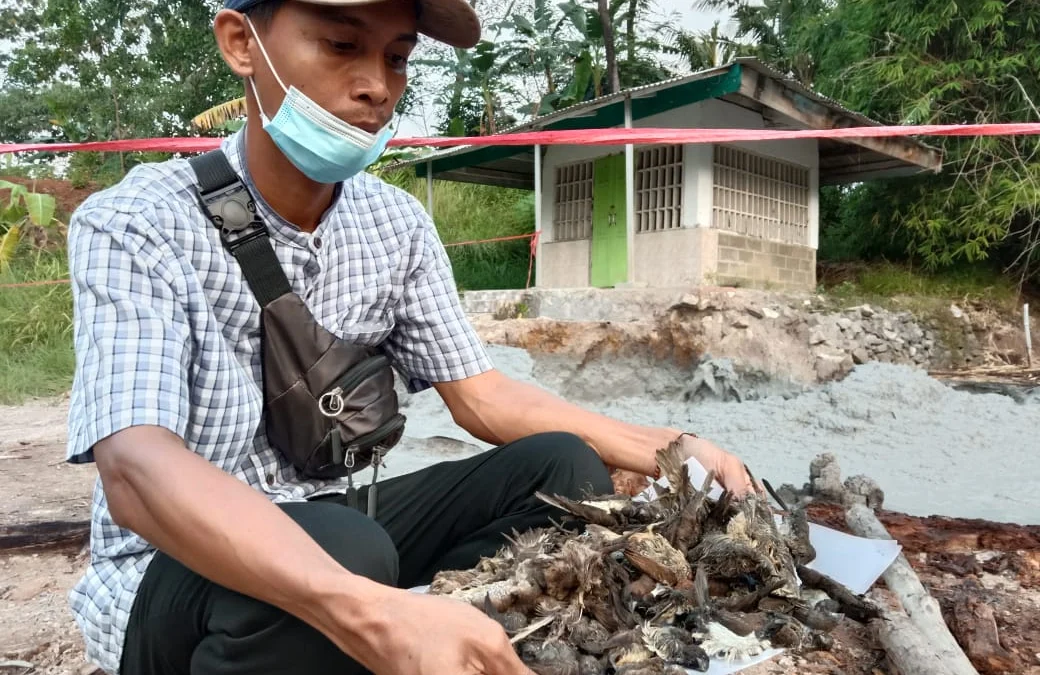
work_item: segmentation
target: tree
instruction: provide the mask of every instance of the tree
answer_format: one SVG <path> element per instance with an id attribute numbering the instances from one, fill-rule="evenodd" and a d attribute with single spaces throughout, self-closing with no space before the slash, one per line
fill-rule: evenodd
<path id="1" fill-rule="evenodd" d="M 1040 45 L 1035 38 L 1040 16 L 1034 3 L 1007 3 L 1000 0 L 959 0 L 954 3 L 877 1 L 866 4 L 845 0 L 837 3 L 825 22 L 804 34 L 805 48 L 819 56 L 819 85 L 852 107 L 887 122 L 902 124 L 948 124 L 1040 121 L 1036 98 L 1040 88 Z M 1035 274 L 1040 255 L 1040 142 L 1034 137 L 972 137 L 935 140 L 945 153 L 947 168 L 943 174 L 873 183 L 860 187 L 859 206 L 848 227 L 870 223 L 898 223 L 904 249 L 931 268 L 994 258 L 1026 278 Z"/>
<path id="2" fill-rule="evenodd" d="M 610 86 L 608 93 L 615 93 L 621 90 L 616 57 L 613 28 L 610 11 L 607 0 L 598 0 L 598 12 L 606 54 L 607 70 L 609 78 Z"/>
<path id="3" fill-rule="evenodd" d="M 130 6 L 121 0 L 28 0 L 0 8 L 0 38 L 14 45 L 7 57 L 5 89 L 18 93 L 0 98 L 0 120 L 18 120 L 0 125 L 4 140 L 86 141 L 191 133 L 191 116 L 230 97 L 241 87 L 222 61 L 211 32 L 211 19 L 219 4 L 217 0 L 150 0 Z M 73 173 L 80 167 L 103 171 L 116 179 L 143 155 L 117 153 L 108 157 L 77 153 L 69 157 Z"/>
<path id="4" fill-rule="evenodd" d="M 698 5 L 702 8 L 717 10 L 728 10 L 737 26 L 736 38 L 750 38 L 754 44 L 750 53 L 806 85 L 812 85 L 815 72 L 815 62 L 812 52 L 806 51 L 804 35 L 812 32 L 822 17 L 827 17 L 836 0 L 764 0 L 753 2 L 749 0 L 699 0 Z"/>
<path id="5" fill-rule="evenodd" d="M 664 30 L 671 38 L 664 50 L 681 57 L 692 72 L 718 67 L 730 62 L 736 57 L 755 54 L 755 46 L 742 44 L 726 37 L 720 33 L 720 23 L 716 21 L 708 33 L 697 33 L 672 26 L 663 26 Z"/>

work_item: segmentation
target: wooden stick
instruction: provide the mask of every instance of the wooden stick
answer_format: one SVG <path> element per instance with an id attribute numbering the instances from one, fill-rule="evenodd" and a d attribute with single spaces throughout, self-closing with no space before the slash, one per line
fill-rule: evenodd
<path id="1" fill-rule="evenodd" d="M 911 624 L 917 628 L 925 644 L 929 645 L 951 675 L 979 675 L 977 671 L 951 633 L 943 617 L 938 603 L 925 588 L 904 555 L 900 554 L 882 575 L 887 587 L 897 596 L 905 610 Z M 851 503 L 846 510 L 846 522 L 851 531 L 859 536 L 877 539 L 892 539 L 872 510 L 863 504 Z"/>
<path id="2" fill-rule="evenodd" d="M 901 675 L 953 675 L 934 651 L 926 635 L 919 631 L 904 612 L 890 609 L 883 606 L 881 618 L 872 620 L 870 623 L 891 664 L 896 668 Z"/>
<path id="3" fill-rule="evenodd" d="M 10 551 L 52 549 L 83 545 L 89 538 L 91 524 L 89 520 L 81 521 L 61 521 L 8 525 L 0 525 L 0 551 Z"/>
<path id="4" fill-rule="evenodd" d="M 1025 303 L 1023 307 L 1023 315 L 1028 367 L 1031 369 L 1033 366 L 1032 343 L 1031 338 L 1031 328 L 1029 318 L 1029 304 Z"/>
<path id="5" fill-rule="evenodd" d="M 841 612 L 853 620 L 863 622 L 878 618 L 880 614 L 880 608 L 871 603 L 856 596 L 842 585 L 825 575 L 800 564 L 797 568 L 798 576 L 807 587 L 821 590 L 825 592 L 841 606 Z"/>

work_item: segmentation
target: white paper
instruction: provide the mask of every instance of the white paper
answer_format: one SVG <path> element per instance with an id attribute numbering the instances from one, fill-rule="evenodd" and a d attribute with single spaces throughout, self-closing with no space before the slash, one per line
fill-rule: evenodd
<path id="1" fill-rule="evenodd" d="M 871 587 L 901 552 L 901 547 L 896 540 L 874 540 L 850 535 L 822 526 L 810 523 L 810 540 L 818 555 L 808 567 L 824 574 L 841 583 L 857 594 L 863 594 Z M 783 649 L 771 649 L 749 660 L 731 663 L 712 660 L 707 675 L 729 675 L 771 659 L 783 653 Z M 692 481 L 694 485 L 702 484 L 707 472 L 692 458 L 688 462 L 691 478 L 699 476 L 698 480 Z M 655 491 L 650 487 L 641 494 L 641 498 L 652 499 Z M 416 592 L 426 592 L 428 585 L 411 589 Z M 708 493 L 715 497 L 721 494 L 721 489 L 717 488 Z M 689 675 L 698 675 L 698 671 L 688 669 Z M 662 478 L 660 482 L 667 486 L 667 480 Z"/>

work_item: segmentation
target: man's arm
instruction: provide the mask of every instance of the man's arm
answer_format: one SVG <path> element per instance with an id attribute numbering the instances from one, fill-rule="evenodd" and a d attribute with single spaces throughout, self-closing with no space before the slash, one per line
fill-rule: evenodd
<path id="1" fill-rule="evenodd" d="M 647 427 L 627 423 L 590 411 L 566 401 L 540 388 L 508 377 L 499 371 L 493 370 L 477 376 L 434 384 L 457 424 L 479 439 L 492 444 L 507 443 L 531 434 L 549 431 L 570 432 L 582 438 L 596 451 L 607 465 L 646 476 L 653 475 L 657 469 L 655 453 L 678 437 L 682 431 L 668 428 Z M 751 483 L 741 460 L 703 439 L 686 437 L 683 444 L 688 456 L 695 458 L 705 469 L 713 470 L 724 486 L 739 494 L 751 489 Z"/>
<path id="2" fill-rule="evenodd" d="M 546 431 L 563 431 L 578 435 L 594 448 L 607 465 L 652 476 L 656 469 L 655 450 L 665 447 L 682 432 L 676 430 L 633 425 L 592 412 L 562 399 L 536 386 L 510 378 L 497 369 L 476 376 L 451 382 L 438 382 L 433 385 L 445 402 L 457 424 L 475 437 L 495 445 L 508 443 L 529 435 Z"/>
<path id="3" fill-rule="evenodd" d="M 222 586 L 279 607 L 322 631 L 353 657 L 366 661 L 358 649 L 372 630 L 374 617 L 368 610 L 386 602 L 389 589 L 346 570 L 307 535 L 289 516 L 258 492 L 187 449 L 180 438 L 162 427 L 136 426 L 115 433 L 94 445 L 94 455 L 113 519 L 202 576 Z"/>

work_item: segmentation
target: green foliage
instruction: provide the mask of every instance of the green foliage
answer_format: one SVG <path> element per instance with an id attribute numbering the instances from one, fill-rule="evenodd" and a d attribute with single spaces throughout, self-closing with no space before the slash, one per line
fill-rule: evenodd
<path id="1" fill-rule="evenodd" d="M 74 352 L 72 346 L 72 309 L 71 290 L 67 284 L 0 290 L 0 404 L 17 404 L 32 396 L 50 396 L 62 393 L 70 387 L 74 365 Z M 59 279 L 67 275 L 67 261 L 64 251 L 34 251 L 18 254 L 7 269 L 0 272 L 0 284 L 19 283 Z"/>
<path id="2" fill-rule="evenodd" d="M 904 297 L 935 299 L 951 302 L 983 302 L 993 306 L 1014 307 L 1017 291 L 1014 282 L 997 270 L 984 266 L 963 264 L 936 272 L 917 269 L 905 264 L 887 263 L 876 263 L 872 264 L 855 263 L 841 269 L 844 278 L 839 282 L 828 284 L 827 273 L 823 274 L 822 287 L 833 299 L 859 301 L 865 299 L 875 301 Z"/>
<path id="3" fill-rule="evenodd" d="M 805 41 L 817 35 L 819 22 L 826 21 L 835 7 L 846 0 L 764 0 L 753 2 L 746 0 L 699 0 L 698 5 L 704 8 L 729 11 L 737 27 L 735 38 L 752 41 L 750 47 L 731 47 L 733 55 L 750 55 L 755 56 L 807 85 L 812 84 L 816 73 L 816 64 L 813 52 L 805 49 Z M 860 3 L 865 6 L 871 6 L 875 3 Z"/>
<path id="4" fill-rule="evenodd" d="M 56 202 L 53 196 L 34 192 L 19 184 L 0 180 L 0 191 L 9 191 L 9 197 L 6 205 L 0 205 L 0 271 L 6 270 L 13 260 L 19 244 L 27 227 L 46 228 L 53 222 L 56 208 Z"/>
<path id="5" fill-rule="evenodd" d="M 442 241 L 446 243 L 481 240 L 534 232 L 534 200 L 532 192 L 450 182 L 434 181 L 434 220 Z M 459 290 L 523 288 L 527 281 L 529 257 L 529 240 L 518 240 L 447 248 Z M 382 175 L 384 180 L 405 190 L 425 204 L 427 192 L 425 180 L 405 169 Z"/>
<path id="6" fill-rule="evenodd" d="M 661 26 L 668 39 L 663 46 L 663 50 L 667 53 L 680 56 L 692 72 L 718 67 L 730 62 L 737 57 L 754 55 L 756 48 L 739 42 L 722 34 L 717 20 L 708 33 L 697 33 L 672 25 Z"/>
<path id="7" fill-rule="evenodd" d="M 1034 98 L 1040 90 L 1040 45 L 1035 36 L 1040 17 L 1033 3 L 1009 3 L 991 0 L 904 3 L 889 0 L 869 3 L 839 2 L 826 23 L 807 44 L 820 56 L 820 83 L 855 108 L 893 123 L 934 124 L 1024 122 L 1040 121 Z M 944 174 L 863 186 L 854 222 L 896 223 L 905 231 L 907 254 L 922 261 L 930 269 L 994 258 L 1027 276 L 1040 260 L 1040 183 L 1040 164 L 1036 160 L 1040 142 L 1034 137 L 980 137 L 937 140 L 947 157 Z"/>

